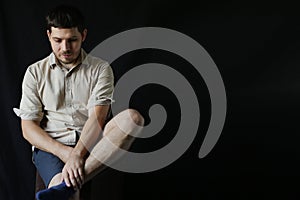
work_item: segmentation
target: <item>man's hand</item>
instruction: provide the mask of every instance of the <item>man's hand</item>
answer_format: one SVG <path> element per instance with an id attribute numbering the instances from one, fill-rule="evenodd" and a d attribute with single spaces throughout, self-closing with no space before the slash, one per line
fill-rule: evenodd
<path id="1" fill-rule="evenodd" d="M 85 160 L 79 155 L 73 152 L 72 152 L 64 167 L 62 171 L 62 178 L 65 182 L 68 187 L 74 187 L 74 189 L 80 189 L 84 181 L 84 168 Z"/>

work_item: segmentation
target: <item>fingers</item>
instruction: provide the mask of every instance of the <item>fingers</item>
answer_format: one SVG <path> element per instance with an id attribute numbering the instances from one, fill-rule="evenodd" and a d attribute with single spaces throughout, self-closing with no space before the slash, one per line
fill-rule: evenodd
<path id="1" fill-rule="evenodd" d="M 74 189 L 79 189 L 81 188 L 84 181 L 84 178 L 83 173 L 81 169 L 77 170 L 63 170 L 63 178 L 65 182 L 68 187 L 74 187 Z"/>
<path id="2" fill-rule="evenodd" d="M 62 177 L 64 181 L 68 187 L 71 187 L 71 182 L 69 178 L 69 174 L 67 170 L 64 168 L 62 172 Z"/>
<path id="3" fill-rule="evenodd" d="M 83 183 L 83 179 L 82 170 L 80 169 L 73 171 L 74 175 L 73 181 L 72 183 L 74 187 L 74 181 L 77 187 L 78 188 L 80 189 Z"/>
<path id="4" fill-rule="evenodd" d="M 79 188 L 76 178 L 76 176 L 74 174 L 74 172 L 69 174 L 71 175 L 69 176 L 71 183 L 74 188 L 75 189 Z"/>
<path id="5" fill-rule="evenodd" d="M 63 173 L 62 175 L 65 182 L 68 187 L 74 187 L 74 189 L 80 189 L 84 181 L 84 161 L 80 156 L 74 155 L 73 157 L 72 155 L 66 163 L 63 169 Z"/>
<path id="6" fill-rule="evenodd" d="M 78 178 L 81 186 L 84 182 L 84 174 L 83 169 L 78 169 Z"/>

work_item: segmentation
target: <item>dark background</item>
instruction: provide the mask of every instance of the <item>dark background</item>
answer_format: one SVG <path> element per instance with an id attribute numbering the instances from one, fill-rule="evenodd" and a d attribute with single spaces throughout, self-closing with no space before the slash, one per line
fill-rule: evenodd
<path id="1" fill-rule="evenodd" d="M 286 2 L 277 3 L 273 2 L 254 3 L 249 1 L 213 2 L 208 3 L 188 1 L 144 1 L 64 1 L 79 6 L 87 19 L 88 27 L 88 38 L 83 47 L 89 52 L 104 39 L 125 30 L 146 26 L 164 27 L 179 31 L 191 37 L 204 47 L 214 60 L 223 78 L 227 93 L 228 107 L 226 122 L 221 136 L 217 144 L 210 154 L 201 160 L 197 157 L 209 121 L 210 103 L 206 88 L 200 75 L 194 74 L 191 66 L 184 60 L 173 54 L 158 50 L 141 50 L 129 53 L 121 57 L 112 64 L 117 79 L 129 69 L 140 64 L 154 61 L 166 64 L 176 69 L 189 79 L 199 98 L 202 118 L 199 131 L 191 147 L 175 162 L 163 169 L 151 173 L 137 174 L 115 172 L 122 176 L 122 187 L 115 191 L 111 188 L 115 193 L 120 193 L 121 199 L 235 199 L 300 199 L 299 180 L 299 152 L 299 111 L 300 67 L 299 51 L 300 43 L 300 18 L 297 14 L 297 6 Z M 48 55 L 50 50 L 45 31 L 44 16 L 47 9 L 63 1 L 25 1 L 1 0 L 0 5 L 0 87 L 1 91 L 0 106 L 1 125 L 0 156 L 0 200 L 33 200 L 35 175 L 31 157 L 31 146 L 21 137 L 20 120 L 13 114 L 12 107 L 18 107 L 21 95 L 21 83 L 26 67 L 30 64 Z M 175 96 L 166 88 L 154 84 L 139 89 L 134 95 L 131 105 L 145 113 L 151 104 L 158 103 L 165 105 L 168 112 L 168 120 L 163 130 L 156 136 L 150 139 L 135 141 L 133 149 L 142 152 L 160 148 L 176 134 L 176 125 L 180 116 L 180 111 Z"/>

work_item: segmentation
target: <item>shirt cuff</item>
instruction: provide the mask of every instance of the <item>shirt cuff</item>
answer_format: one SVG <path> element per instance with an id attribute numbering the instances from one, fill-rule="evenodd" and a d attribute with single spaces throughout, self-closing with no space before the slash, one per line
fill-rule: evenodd
<path id="1" fill-rule="evenodd" d="M 13 108 L 14 113 L 23 120 L 34 120 L 41 121 L 43 116 L 43 114 L 38 111 L 39 110 L 33 111 L 27 111 L 16 108 Z"/>
<path id="2" fill-rule="evenodd" d="M 95 106 L 102 105 L 109 105 L 113 103 L 115 101 L 111 98 L 107 97 L 103 98 L 97 98 L 89 102 L 87 108 L 88 106 L 88 110 L 89 109 Z"/>

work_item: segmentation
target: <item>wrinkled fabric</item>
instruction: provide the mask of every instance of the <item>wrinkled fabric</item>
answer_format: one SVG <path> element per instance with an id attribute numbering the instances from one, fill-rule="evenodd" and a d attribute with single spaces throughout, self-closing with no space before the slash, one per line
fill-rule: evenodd
<path id="1" fill-rule="evenodd" d="M 14 112 L 23 120 L 30 120 L 39 121 L 42 128 L 53 138 L 67 145 L 74 145 L 76 142 L 76 130 L 79 134 L 89 116 L 89 110 L 98 105 L 110 105 L 113 101 L 113 87 L 114 81 L 112 69 L 108 63 L 100 59 L 87 54 L 84 50 L 81 50 L 81 60 L 80 64 L 68 70 L 58 64 L 53 53 L 47 57 L 29 66 L 24 76 L 22 87 L 22 96 L 20 104 L 20 108 L 14 108 Z"/>

